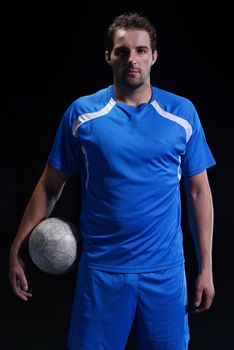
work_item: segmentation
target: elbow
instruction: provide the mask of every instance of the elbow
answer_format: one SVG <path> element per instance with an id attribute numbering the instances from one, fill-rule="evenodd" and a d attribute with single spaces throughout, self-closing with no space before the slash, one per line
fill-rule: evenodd
<path id="1" fill-rule="evenodd" d="M 204 188 L 200 188 L 190 189 L 190 190 L 188 194 L 189 195 L 189 199 L 193 202 L 199 201 L 200 199 L 205 198 L 212 201 L 211 192 L 209 188 L 210 187 L 202 187 Z"/>

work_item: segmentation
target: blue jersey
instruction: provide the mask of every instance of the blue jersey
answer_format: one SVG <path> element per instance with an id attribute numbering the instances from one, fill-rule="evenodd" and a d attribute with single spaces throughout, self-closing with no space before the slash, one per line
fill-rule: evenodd
<path id="1" fill-rule="evenodd" d="M 182 176 L 193 176 L 214 165 L 215 161 L 207 144 L 198 115 L 192 102 L 185 98 L 152 86 L 152 96 L 150 101 L 134 107 L 117 101 L 114 96 L 114 89 L 112 85 L 91 95 L 78 98 L 67 109 L 60 123 L 48 160 L 54 168 L 67 174 L 81 173 L 83 196 L 83 207 L 80 219 L 80 230 L 83 237 L 83 251 L 80 263 L 90 268 L 116 272 L 147 272 L 171 267 L 184 260 L 181 224 L 180 181 Z"/>

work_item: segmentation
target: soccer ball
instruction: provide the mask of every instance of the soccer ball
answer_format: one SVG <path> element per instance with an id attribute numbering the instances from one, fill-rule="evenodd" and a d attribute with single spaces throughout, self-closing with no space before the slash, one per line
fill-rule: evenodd
<path id="1" fill-rule="evenodd" d="M 29 254 L 32 260 L 37 267 L 44 272 L 51 274 L 58 275 L 66 273 L 70 271 L 78 260 L 78 243 L 80 245 L 81 237 L 76 226 L 70 222 L 57 217 L 49 217 L 49 218 L 42 220 L 32 231 L 29 237 L 28 244 L 28 248 Z"/>

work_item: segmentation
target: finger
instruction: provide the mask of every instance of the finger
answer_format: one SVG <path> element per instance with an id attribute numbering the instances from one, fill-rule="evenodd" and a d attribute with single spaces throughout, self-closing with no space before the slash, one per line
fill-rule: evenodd
<path id="1" fill-rule="evenodd" d="M 17 289 L 15 293 L 18 297 L 26 301 L 28 300 L 28 298 L 32 297 L 32 295 L 31 291 L 26 291 L 22 289 L 20 285 L 17 288 Z"/>
<path id="2" fill-rule="evenodd" d="M 204 294 L 204 300 L 202 304 L 203 304 L 203 309 L 206 310 L 210 309 L 211 306 L 213 301 L 214 295 L 215 294 L 210 294 L 206 293 L 208 294 Z"/>
<path id="3" fill-rule="evenodd" d="M 26 278 L 24 274 L 20 274 L 18 277 L 18 278 L 17 282 L 21 289 L 25 291 L 29 290 L 28 289 L 28 283 Z"/>
<path id="4" fill-rule="evenodd" d="M 201 305 L 202 299 L 202 289 L 198 288 L 197 289 L 195 293 L 194 302 L 195 309 L 196 308 L 197 308 Z"/>
<path id="5" fill-rule="evenodd" d="M 214 294 L 208 294 L 204 292 L 202 298 L 202 300 L 200 304 L 195 310 L 196 313 L 202 312 L 207 310 L 211 307 L 214 296 Z"/>
<path id="6" fill-rule="evenodd" d="M 15 295 L 21 299 L 25 301 L 27 301 L 29 296 L 28 294 L 27 296 L 27 292 L 23 291 L 19 285 L 14 291 Z"/>
<path id="7" fill-rule="evenodd" d="M 23 279 L 21 274 L 21 278 L 15 275 L 14 278 L 11 279 L 12 287 L 14 294 L 18 297 L 26 301 L 27 301 L 29 297 L 32 297 L 32 291 L 29 289 L 27 281 L 25 277 Z M 26 280 L 26 284 L 25 282 Z M 27 287 L 27 291 L 26 289 Z M 22 281 L 24 282 L 21 282 Z"/>
<path id="8" fill-rule="evenodd" d="M 24 290 L 25 294 L 29 294 L 33 291 L 32 290 L 29 283 L 28 284 L 27 280 L 25 284 L 25 280 L 22 284 L 18 278 L 17 283 L 17 287 L 19 287 L 23 292 Z"/>

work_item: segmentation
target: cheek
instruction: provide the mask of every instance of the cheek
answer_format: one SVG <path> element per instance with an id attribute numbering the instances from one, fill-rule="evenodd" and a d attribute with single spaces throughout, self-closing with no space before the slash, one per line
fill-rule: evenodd
<path id="1" fill-rule="evenodd" d="M 113 70 L 117 71 L 121 70 L 122 66 L 123 68 L 123 63 L 118 61 L 114 61 L 116 62 L 112 62 L 112 66 Z"/>
<path id="2" fill-rule="evenodd" d="M 142 67 L 145 72 L 147 72 L 151 70 L 152 65 L 152 61 L 147 60 L 143 62 L 142 63 Z"/>

